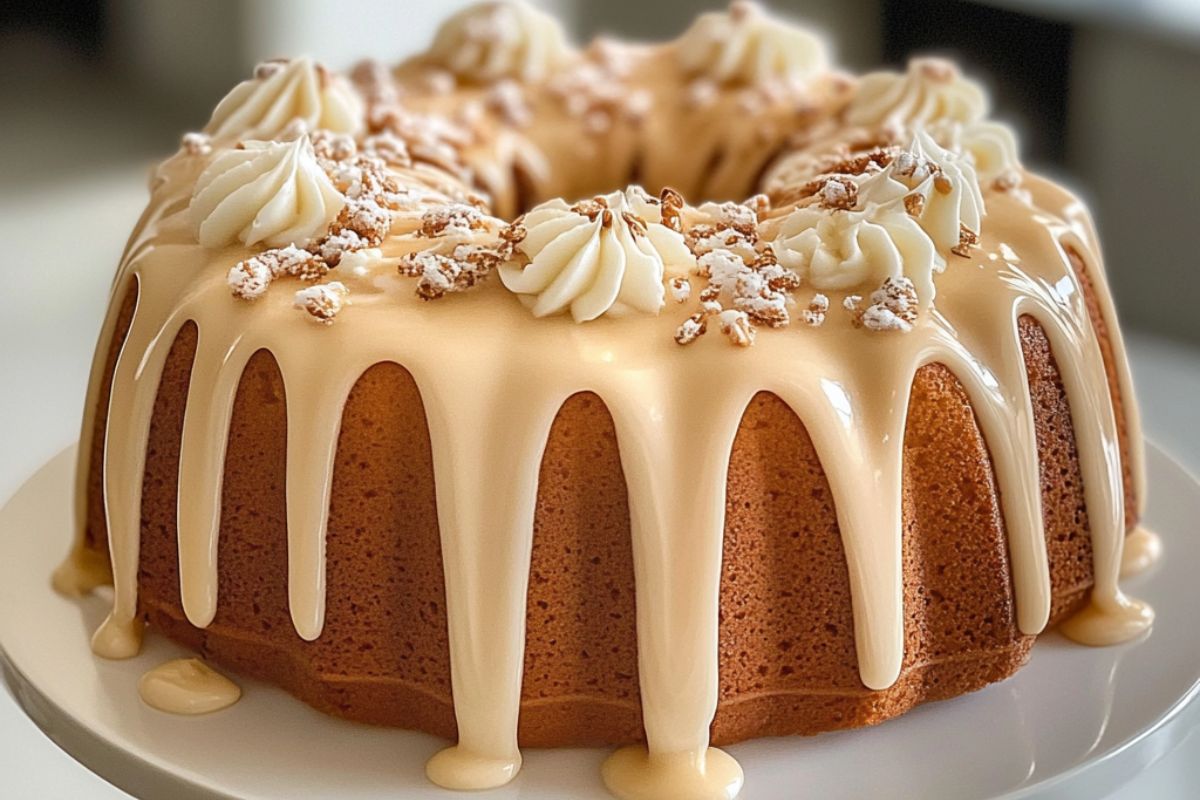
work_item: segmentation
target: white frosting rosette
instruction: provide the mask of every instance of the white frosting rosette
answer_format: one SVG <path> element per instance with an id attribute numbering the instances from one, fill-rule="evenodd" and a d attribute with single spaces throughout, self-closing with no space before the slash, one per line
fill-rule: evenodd
<path id="1" fill-rule="evenodd" d="M 268 63 L 258 66 L 255 77 L 236 86 L 217 105 L 204 131 L 214 139 L 246 139 L 267 140 L 276 138 L 294 122 L 299 121 L 309 130 L 324 129 L 340 133 L 358 133 L 364 126 L 365 106 L 354 88 L 343 78 L 333 74 L 308 57 Z"/>
<path id="2" fill-rule="evenodd" d="M 881 171 L 853 178 L 857 195 L 853 208 L 835 209 L 814 205 L 799 207 L 780 221 L 771 246 L 781 264 L 795 271 L 815 289 L 834 291 L 879 285 L 885 278 L 910 278 L 923 304 L 934 299 L 933 275 L 945 269 L 947 256 L 968 237 L 979 234 L 985 207 L 977 176 L 970 160 L 937 144 L 929 134 L 919 130 L 910 146 Z"/>
<path id="3" fill-rule="evenodd" d="M 618 191 L 571 206 L 558 198 L 533 208 L 520 222 L 526 234 L 515 246 L 516 258 L 501 265 L 498 272 L 505 287 L 520 296 L 537 317 L 569 311 L 577 323 L 603 316 L 633 312 L 656 314 L 664 304 L 664 279 L 667 274 L 685 274 L 696 261 L 679 233 L 662 224 L 657 207 L 636 190 Z"/>
<path id="4" fill-rule="evenodd" d="M 570 58 L 571 51 L 561 27 L 555 18 L 520 0 L 504 0 L 473 5 L 450 17 L 439 29 L 428 54 L 431 61 L 461 77 L 480 82 L 490 82 L 509 78 L 534 82 L 545 80 Z"/>
<path id="5" fill-rule="evenodd" d="M 736 0 L 727 11 L 702 13 L 675 44 L 678 61 L 686 72 L 722 83 L 762 84 L 777 80 L 800 81 L 828 69 L 828 54 L 823 40 L 813 32 L 770 16 L 754 3 Z"/>
<path id="6" fill-rule="evenodd" d="M 820 291 L 839 291 L 878 285 L 886 278 L 917 274 L 932 275 L 938 257 L 932 242 L 916 221 L 900 210 L 834 211 L 808 207 L 795 210 L 782 221 L 772 247 L 780 264 L 796 272 L 806 284 Z"/>
<path id="7" fill-rule="evenodd" d="M 303 243 L 323 233 L 345 205 L 346 200 L 319 165 L 308 137 L 303 136 L 289 142 L 247 141 L 240 148 L 221 152 L 201 175 L 196 184 L 188 211 L 195 227 L 199 244 L 211 248 L 220 247 L 239 240 L 248 246 L 262 244 L 272 248 Z"/>
<path id="8" fill-rule="evenodd" d="M 934 139 L 947 148 L 961 153 L 970 159 L 982 186 L 990 186 L 999 181 L 1007 180 L 1015 183 L 1021 170 L 1018 142 L 1012 129 L 1006 124 L 985 120 L 965 124 L 949 121 L 943 121 L 929 127 L 929 133 Z"/>
<path id="9" fill-rule="evenodd" d="M 854 96 L 846 110 L 846 122 L 852 126 L 875 127 L 890 125 L 908 127 L 931 124 L 945 119 L 967 124 L 982 119 L 989 109 L 986 92 L 975 82 L 965 78 L 953 63 L 938 58 L 916 58 L 911 60 L 905 73 L 885 72 L 869 73 L 861 78 Z"/>

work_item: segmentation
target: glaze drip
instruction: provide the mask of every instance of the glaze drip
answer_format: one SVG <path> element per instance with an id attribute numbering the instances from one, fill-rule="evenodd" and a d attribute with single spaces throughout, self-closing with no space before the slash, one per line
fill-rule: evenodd
<path id="1" fill-rule="evenodd" d="M 143 702 L 156 709 L 168 713 L 191 716 L 212 713 L 233 705 L 241 698 L 241 690 L 237 685 L 198 659 L 177 659 L 165 663 L 147 672 L 139 681 L 138 690 Z"/>

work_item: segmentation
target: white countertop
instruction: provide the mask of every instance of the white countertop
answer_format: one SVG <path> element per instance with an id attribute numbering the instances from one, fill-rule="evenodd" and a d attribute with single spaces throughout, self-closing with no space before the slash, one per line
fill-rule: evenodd
<path id="1" fill-rule="evenodd" d="M 14 492 L 34 470 L 76 439 L 94 337 L 100 324 L 113 269 L 127 233 L 144 203 L 144 172 L 139 169 L 119 169 L 73 184 L 22 195 L 20 201 L 0 194 L 0 240 L 12 246 L 0 264 L 0 283 L 6 294 L 0 315 L 0 442 L 0 503 Z M 1200 350 L 1134 333 L 1127 334 L 1148 434 L 1196 473 L 1200 473 L 1200 431 L 1194 402 L 1200 397 Z M 108 800 L 128 797 L 72 760 L 35 727 L 6 692 L 0 692 L 0 797 L 45 800 Z M 1171 800 L 1195 797 L 1200 786 L 1200 736 L 1193 732 L 1189 740 L 1111 798 L 1115 800 Z M 54 225 L 64 220 L 75 220 L 66 232 L 55 231 Z"/>

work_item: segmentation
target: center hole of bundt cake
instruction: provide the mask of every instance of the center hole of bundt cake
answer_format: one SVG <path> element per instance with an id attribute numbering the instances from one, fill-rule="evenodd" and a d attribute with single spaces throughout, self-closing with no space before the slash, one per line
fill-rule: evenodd
<path id="1" fill-rule="evenodd" d="M 732 180 L 730 175 L 722 176 L 727 184 L 722 191 L 716 191 L 713 178 L 726 170 L 729 154 L 722 148 L 707 154 L 698 153 L 693 157 L 681 156 L 676 160 L 675 169 L 657 170 L 660 174 L 653 179 L 646 175 L 644 156 L 640 153 L 636 154 L 621 178 L 615 181 L 605 174 L 605 153 L 599 151 L 593 159 L 575 158 L 564 164 L 551 164 L 551 171 L 566 171 L 579 177 L 570 192 L 564 193 L 563 199 L 572 202 L 625 189 L 631 185 L 638 185 L 655 197 L 667 186 L 680 191 L 689 203 L 696 205 L 706 202 L 742 201 L 760 191 L 770 166 L 787 150 L 786 146 L 777 144 L 758 153 L 741 153 L 739 160 L 750 166 L 740 180 Z M 524 214 L 539 204 L 555 198 L 539 189 L 536 178 L 523 164 L 516 160 L 511 168 L 515 213 Z M 686 142 L 679 146 L 686 150 Z"/>

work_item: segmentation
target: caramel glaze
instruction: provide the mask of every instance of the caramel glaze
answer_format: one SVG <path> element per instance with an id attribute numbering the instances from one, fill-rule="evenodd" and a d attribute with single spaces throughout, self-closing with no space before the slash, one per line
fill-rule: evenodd
<path id="1" fill-rule="evenodd" d="M 854 332 L 840 316 L 823 327 L 767 333 L 747 352 L 711 337 L 687 349 L 673 344 L 673 314 L 574 325 L 565 319 L 535 320 L 495 283 L 453 300 L 423 304 L 394 276 L 347 277 L 356 304 L 330 329 L 307 323 L 278 291 L 252 305 L 232 301 L 216 264 L 232 264 L 244 251 L 201 251 L 180 213 L 192 175 L 167 169 L 118 274 L 106 337 L 121 344 L 99 348 L 82 453 L 95 452 L 95 423 L 104 421 L 103 490 L 115 593 L 114 610 L 93 640 L 98 654 L 122 658 L 138 651 L 143 613 L 220 662 L 253 666 L 265 641 L 286 641 L 291 652 L 321 653 L 330 619 L 330 579 L 341 567 L 333 552 L 339 434 L 347 402 L 382 364 L 401 364 L 425 412 L 446 603 L 418 613 L 425 636 L 447 634 L 444 671 L 400 690 L 453 696 L 453 731 L 439 711 L 419 712 L 407 724 L 458 736 L 458 744 L 429 766 L 435 781 L 464 787 L 502 784 L 519 768 L 518 725 L 541 698 L 524 695 L 526 623 L 535 617 L 529 578 L 539 509 L 539 470 L 555 420 L 572 396 L 590 392 L 610 415 L 627 496 L 636 622 L 636 669 L 621 673 L 627 689 L 613 717 L 638 713 L 651 759 L 620 755 L 605 775 L 621 785 L 623 765 L 669 770 L 705 763 L 711 729 L 724 741 L 770 732 L 804 732 L 781 712 L 754 726 L 724 728 L 718 705 L 761 704 L 764 687 L 742 679 L 719 620 L 736 610 L 739 560 L 724 559 L 746 517 L 728 513 L 728 486 L 739 465 L 737 441 L 764 402 L 792 412 L 810 440 L 840 544 L 848 602 L 839 619 L 821 625 L 857 665 L 857 678 L 836 690 L 863 698 L 869 714 L 833 713 L 814 729 L 876 721 L 939 694 L 936 675 L 955 653 L 921 652 L 918 606 L 946 600 L 918 596 L 920 584 L 907 582 L 905 528 L 950 512 L 905 501 L 907 448 L 925 375 L 942 382 L 971 409 L 990 456 L 1008 551 L 988 556 L 1007 566 L 1015 607 L 983 623 L 1018 633 L 955 694 L 1011 673 L 1036 635 L 1095 584 L 1073 636 L 1094 643 L 1130 637 L 1149 625 L 1150 612 L 1117 590 L 1129 482 L 1142 487 L 1141 473 L 1140 442 L 1124 361 L 1091 230 L 1076 199 L 1044 180 L 1026 175 L 1032 208 L 1013 195 L 992 193 L 981 249 L 939 277 L 937 307 L 907 336 Z M 249 560 L 271 563 L 248 542 L 219 542 L 219 530 L 253 530 L 265 515 L 288 531 L 274 590 L 286 592 L 287 626 L 262 621 L 264 640 L 222 647 L 221 608 L 234 590 L 221 575 L 222 551 L 247 546 Z M 1059 510 L 1043 496 L 1056 442 L 1038 441 L 1047 385 L 1033 379 L 1038 348 L 1053 365 L 1071 416 L 1093 567 L 1090 575 L 1050 569 L 1063 535 L 1049 527 Z M 241 475 L 227 453 L 247 415 L 264 417 L 251 435 L 276 443 L 256 456 L 264 469 Z M 176 570 L 140 561 L 140 543 L 156 534 L 178 537 Z M 174 514 L 143 527 L 143 477 L 158 501 L 173 483 L 182 487 Z M 82 553 L 105 538 L 81 518 Z M 294 689 L 320 661 L 292 660 Z M 109 403 L 103 404 L 106 352 L 114 353 Z M 273 498 L 271 506 L 236 502 L 241 491 Z M 626 741 L 638 726 L 625 722 L 605 740 Z M 84 488 L 95 466 L 85 458 L 79 475 Z M 384 244 L 391 253 L 406 248 L 401 236 Z M 139 582 L 160 590 L 139 601 Z M 82 513 L 97 493 L 81 492 Z"/>

